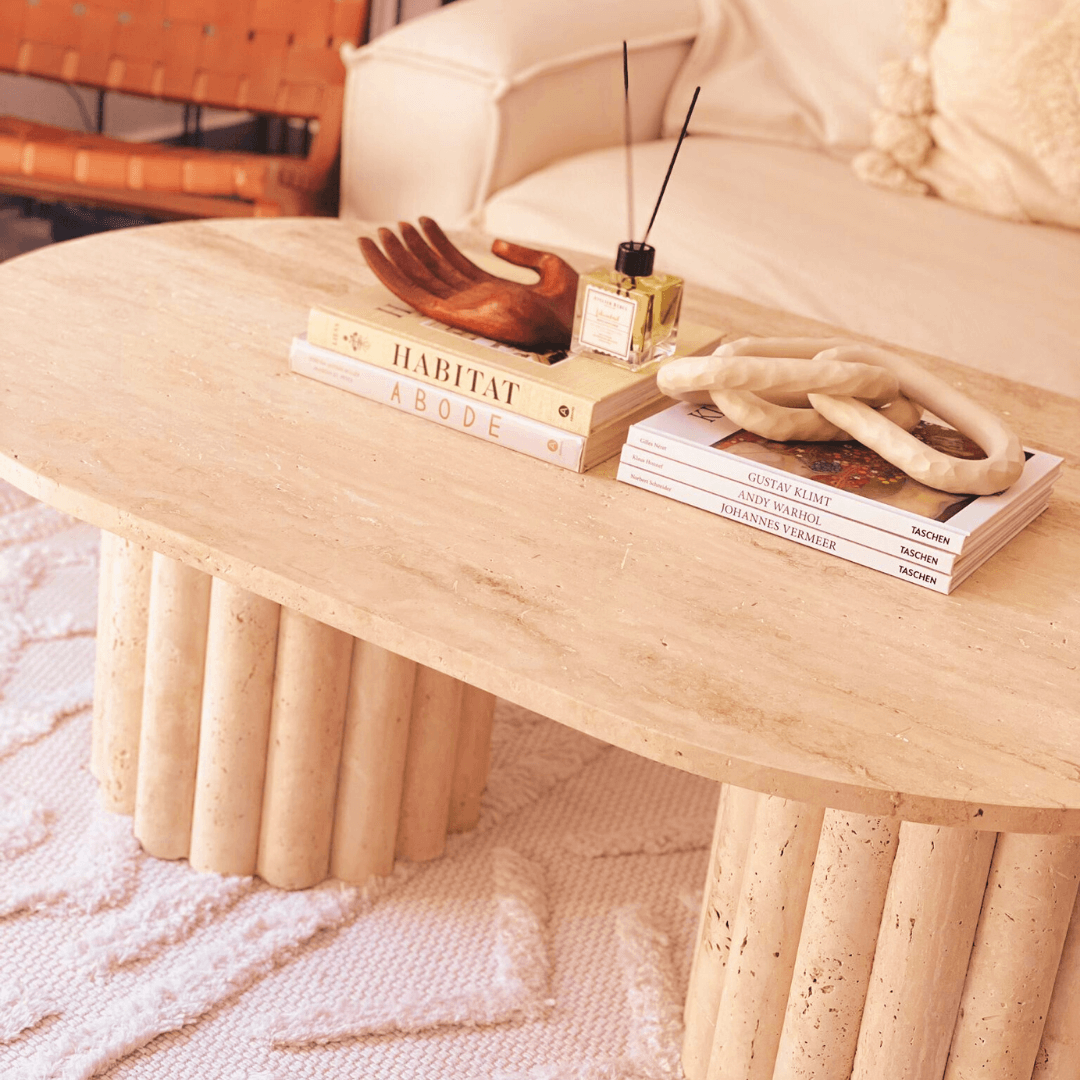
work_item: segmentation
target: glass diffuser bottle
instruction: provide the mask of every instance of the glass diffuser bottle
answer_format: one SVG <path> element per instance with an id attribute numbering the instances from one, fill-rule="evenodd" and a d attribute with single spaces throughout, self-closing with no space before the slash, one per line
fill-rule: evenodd
<path id="1" fill-rule="evenodd" d="M 614 267 L 604 266 L 580 276 L 577 290 L 570 349 L 571 354 L 588 352 L 635 369 L 674 354 L 683 294 L 683 279 L 674 275 L 654 272 L 655 250 L 647 241 L 689 124 L 701 87 L 695 91 L 642 242 L 634 242 L 630 105 L 627 44 L 623 41 L 624 98 L 624 130 L 626 157 L 627 205 L 630 240 L 619 244 Z"/>
<path id="2" fill-rule="evenodd" d="M 683 280 L 675 275 L 653 272 L 655 248 L 642 242 L 627 241 L 619 245 L 614 267 L 600 267 L 579 277 L 570 353 L 589 351 L 613 358 L 632 369 L 671 355 L 675 351 L 683 291 Z"/>

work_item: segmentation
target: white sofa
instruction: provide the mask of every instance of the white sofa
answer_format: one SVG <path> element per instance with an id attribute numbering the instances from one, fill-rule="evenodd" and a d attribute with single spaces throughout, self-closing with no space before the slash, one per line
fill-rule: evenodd
<path id="1" fill-rule="evenodd" d="M 1040 33 L 1054 17 L 1074 19 L 1065 29 L 1080 41 L 1080 5 L 1055 0 L 815 0 L 460 0 L 347 53 L 348 73 L 342 161 L 342 215 L 390 222 L 429 214 L 446 226 L 475 226 L 497 236 L 587 251 L 609 261 L 628 230 L 624 175 L 621 40 L 630 45 L 637 239 L 656 199 L 694 84 L 703 86 L 699 104 L 651 235 L 660 267 L 702 284 L 1080 398 L 1080 228 L 1080 164 L 1080 128 L 1039 156 L 1011 137 L 1033 115 L 1030 85 L 1011 133 L 985 130 L 1008 110 L 992 98 L 1003 62 L 982 39 L 1059 42 Z M 1058 117 L 1080 116 L 1066 82 L 1045 91 Z M 1025 26 L 978 25 L 978 19 L 1014 6 Z M 979 81 L 982 59 L 997 65 Z M 1002 165 L 986 147 L 1005 147 Z M 954 87 L 956 71 L 975 84 Z"/>

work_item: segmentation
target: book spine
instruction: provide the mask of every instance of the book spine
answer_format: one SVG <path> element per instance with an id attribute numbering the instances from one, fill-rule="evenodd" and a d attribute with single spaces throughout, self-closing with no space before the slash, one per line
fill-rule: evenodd
<path id="1" fill-rule="evenodd" d="M 797 524 L 808 526 L 945 574 L 952 574 L 957 555 L 827 511 L 815 509 L 765 490 L 627 444 L 622 458 L 630 464 L 710 492 L 757 511 L 764 511 Z"/>
<path id="2" fill-rule="evenodd" d="M 962 553 L 967 536 L 930 519 L 924 519 L 925 523 L 897 514 L 885 504 L 821 485 L 802 482 L 802 477 L 711 448 L 653 432 L 638 430 L 632 427 L 628 434 L 627 444 L 700 468 L 707 472 L 769 491 L 816 510 L 822 510 L 884 530 L 898 536 L 958 554 Z"/>
<path id="3" fill-rule="evenodd" d="M 307 339 L 310 343 L 377 367 L 405 375 L 418 381 L 500 409 L 504 413 L 515 413 L 575 434 L 587 435 L 592 427 L 593 401 L 555 389 L 516 372 L 511 373 L 492 367 L 485 370 L 473 358 L 456 355 L 452 347 L 440 347 L 405 334 L 399 335 L 384 329 L 313 307 L 309 313 Z"/>
<path id="4" fill-rule="evenodd" d="M 954 585 L 951 577 L 864 546 L 745 506 L 737 502 L 664 476 L 649 472 L 628 462 L 625 449 L 616 475 L 619 480 L 793 541 L 941 593 L 949 593 Z"/>
<path id="5" fill-rule="evenodd" d="M 290 350 L 290 370 L 323 383 L 492 443 L 496 443 L 532 457 L 575 471 L 584 469 L 586 438 L 448 391 L 434 389 L 428 384 L 311 344 L 295 338 Z"/>

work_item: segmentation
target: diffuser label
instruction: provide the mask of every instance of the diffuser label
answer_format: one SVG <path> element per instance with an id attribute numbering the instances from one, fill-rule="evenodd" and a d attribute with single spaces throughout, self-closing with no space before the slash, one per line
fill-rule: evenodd
<path id="1" fill-rule="evenodd" d="M 637 309 L 634 300 L 605 290 L 593 285 L 586 285 L 579 339 L 582 345 L 589 349 L 611 355 L 627 361 L 630 357 L 635 317 Z"/>

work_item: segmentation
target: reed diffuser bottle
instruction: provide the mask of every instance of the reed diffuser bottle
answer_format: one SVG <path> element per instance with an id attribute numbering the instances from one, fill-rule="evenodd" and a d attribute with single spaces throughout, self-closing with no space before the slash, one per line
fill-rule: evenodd
<path id="1" fill-rule="evenodd" d="M 683 294 L 683 279 L 674 275 L 654 272 L 655 250 L 647 241 L 680 148 L 685 137 L 700 87 L 696 89 L 644 237 L 640 243 L 633 240 L 633 195 L 627 45 L 623 42 L 626 164 L 629 240 L 619 244 L 614 265 L 600 267 L 580 276 L 576 299 L 570 353 L 587 352 L 635 369 L 674 354 Z"/>
<path id="2" fill-rule="evenodd" d="M 671 355 L 675 351 L 683 291 L 683 279 L 674 275 L 653 272 L 655 249 L 647 244 L 628 241 L 619 245 L 614 267 L 604 266 L 582 275 L 579 280 L 570 353 L 587 351 L 600 354 L 634 368 Z"/>

